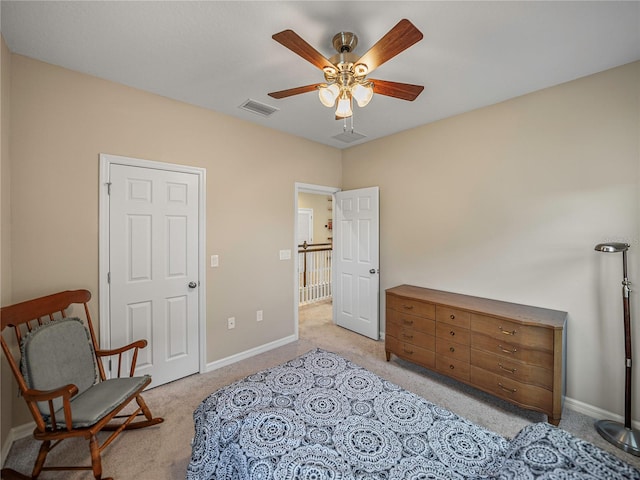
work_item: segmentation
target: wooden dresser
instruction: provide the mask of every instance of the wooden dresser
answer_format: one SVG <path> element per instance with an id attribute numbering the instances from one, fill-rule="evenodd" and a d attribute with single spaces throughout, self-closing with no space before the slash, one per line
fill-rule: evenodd
<path id="1" fill-rule="evenodd" d="M 565 332 L 567 312 L 559 311 L 440 291 L 407 285 L 402 285 L 386 290 L 386 327 L 385 340 L 386 360 L 390 360 L 392 354 L 458 380 L 527 409 L 540 411 L 547 414 L 550 423 L 557 425 L 561 418 L 565 381 Z"/>

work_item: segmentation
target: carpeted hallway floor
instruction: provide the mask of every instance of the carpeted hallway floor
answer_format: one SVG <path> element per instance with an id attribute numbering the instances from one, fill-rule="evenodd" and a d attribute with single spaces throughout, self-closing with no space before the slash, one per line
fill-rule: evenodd
<path id="1" fill-rule="evenodd" d="M 375 341 L 333 325 L 330 302 L 302 307 L 300 311 L 299 340 L 290 344 L 202 375 L 195 375 L 146 391 L 145 398 L 154 415 L 163 416 L 166 421 L 161 425 L 138 431 L 125 432 L 103 452 L 103 474 L 121 480 L 165 480 L 184 479 L 191 452 L 190 443 L 193 436 L 192 413 L 201 401 L 212 392 L 249 374 L 275 366 L 317 347 L 334 352 L 423 397 L 506 437 L 512 437 L 528 423 L 546 420 L 544 415 L 523 410 L 478 391 L 394 357 L 390 362 L 385 362 L 384 341 Z M 598 435 L 593 427 L 593 419 L 565 408 L 560 426 L 577 436 L 592 442 L 640 469 L 640 459 L 611 446 Z M 39 444 L 30 438 L 24 438 L 14 443 L 5 465 L 25 473 L 30 473 Z M 50 464 L 81 463 L 90 464 L 87 441 L 66 441 L 50 454 Z M 39 478 L 72 480 L 94 478 L 89 471 L 81 472 L 46 472 Z"/>

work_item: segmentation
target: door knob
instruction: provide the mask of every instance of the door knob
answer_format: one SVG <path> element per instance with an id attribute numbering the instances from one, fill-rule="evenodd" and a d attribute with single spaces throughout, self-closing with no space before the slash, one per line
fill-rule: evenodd
<path id="1" fill-rule="evenodd" d="M 376 272 L 376 270 L 374 269 L 370 269 L 369 272 L 371 274 L 375 274 Z"/>
<path id="2" fill-rule="evenodd" d="M 193 289 L 197 287 L 197 283 L 193 281 L 191 281 L 190 283 L 189 281 L 188 287 L 192 289 Z"/>

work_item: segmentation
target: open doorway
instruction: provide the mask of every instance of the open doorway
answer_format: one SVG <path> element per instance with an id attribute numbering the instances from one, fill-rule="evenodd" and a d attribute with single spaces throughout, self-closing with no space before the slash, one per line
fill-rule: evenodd
<path id="1" fill-rule="evenodd" d="M 328 195 L 301 192 L 298 196 L 298 237 L 297 244 L 299 280 L 299 305 L 304 305 L 332 300 L 332 257 L 333 247 L 332 224 L 333 201 L 332 196 Z"/>
<path id="2" fill-rule="evenodd" d="M 295 307 L 297 320 L 296 327 L 299 335 L 299 328 L 313 328 L 313 324 L 330 322 L 334 324 L 333 305 L 333 203 L 333 195 L 339 188 L 302 184 L 296 184 L 296 210 L 295 214 L 296 224 L 296 276 Z"/>
<path id="3" fill-rule="evenodd" d="M 379 192 L 378 186 L 342 191 L 337 188 L 296 183 L 294 221 L 295 243 L 298 244 L 298 205 L 300 192 L 332 196 L 331 226 L 332 247 L 331 270 L 331 321 L 338 325 L 376 340 L 380 339 L 379 310 L 380 283 L 379 276 Z M 296 338 L 300 338 L 300 270 L 301 260 L 297 252 L 294 256 L 294 326 Z"/>

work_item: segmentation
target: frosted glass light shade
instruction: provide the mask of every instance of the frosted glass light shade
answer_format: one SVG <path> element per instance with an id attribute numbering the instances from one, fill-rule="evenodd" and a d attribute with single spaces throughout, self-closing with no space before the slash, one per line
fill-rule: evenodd
<path id="1" fill-rule="evenodd" d="M 327 107 L 333 107 L 337 98 L 339 94 L 339 87 L 335 83 L 324 87 L 319 88 L 319 98 L 322 104 Z"/>
<path id="2" fill-rule="evenodd" d="M 373 95 L 373 89 L 370 85 L 366 85 L 356 84 L 352 91 L 353 98 L 355 99 L 359 107 L 365 107 L 370 101 Z"/>
<path id="3" fill-rule="evenodd" d="M 335 113 L 336 117 L 345 118 L 352 116 L 351 99 L 348 95 L 343 95 L 338 101 L 337 108 Z"/>

